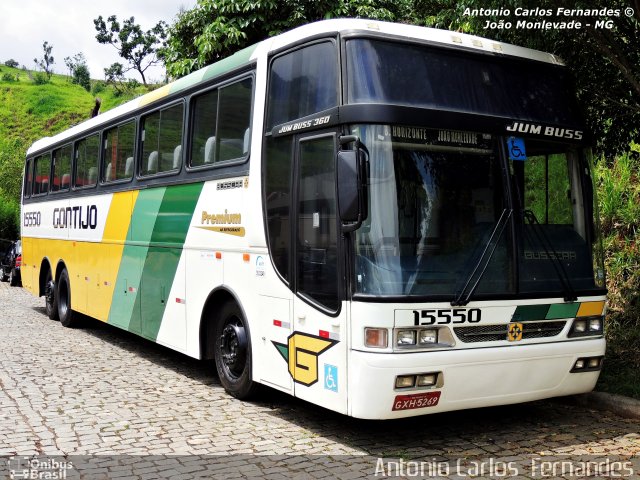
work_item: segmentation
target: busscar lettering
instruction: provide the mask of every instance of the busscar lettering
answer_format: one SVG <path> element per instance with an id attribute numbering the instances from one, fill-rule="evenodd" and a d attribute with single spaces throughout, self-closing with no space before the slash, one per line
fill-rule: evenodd
<path id="1" fill-rule="evenodd" d="M 96 229 L 97 227 L 98 210 L 96 205 L 80 206 L 74 206 L 59 208 L 55 208 L 53 212 L 53 228 L 59 228 L 88 229 Z"/>

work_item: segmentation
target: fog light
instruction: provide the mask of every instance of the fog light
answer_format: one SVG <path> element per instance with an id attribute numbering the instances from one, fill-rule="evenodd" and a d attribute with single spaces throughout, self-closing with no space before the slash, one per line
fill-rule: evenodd
<path id="1" fill-rule="evenodd" d="M 576 320 L 573 325 L 573 331 L 576 333 L 582 333 L 586 332 L 587 324 L 586 320 Z"/>
<path id="2" fill-rule="evenodd" d="M 587 368 L 591 369 L 595 369 L 599 368 L 601 363 L 601 359 L 596 357 L 592 358 L 589 358 L 587 362 Z"/>
<path id="3" fill-rule="evenodd" d="M 437 330 L 435 329 L 424 329 L 419 331 L 418 336 L 418 340 L 419 344 L 433 344 L 437 343 L 438 339 Z"/>
<path id="4" fill-rule="evenodd" d="M 423 374 L 417 375 L 417 379 L 416 386 L 421 387 L 430 387 L 436 385 L 437 381 L 438 375 L 437 373 L 430 373 L 428 374 Z"/>
<path id="5" fill-rule="evenodd" d="M 388 334 L 387 329 L 377 328 L 365 328 L 365 346 L 372 348 L 386 348 L 388 345 Z"/>
<path id="6" fill-rule="evenodd" d="M 416 330 L 399 330 L 397 336 L 397 345 L 401 346 L 416 345 Z"/>
<path id="7" fill-rule="evenodd" d="M 585 363 L 584 359 L 579 359 L 575 362 L 574 366 L 574 370 L 577 370 L 585 368 Z"/>
<path id="8" fill-rule="evenodd" d="M 410 388 L 414 386 L 416 378 L 415 375 L 405 375 L 403 376 L 398 376 L 396 377 L 395 386 L 397 388 Z"/>
<path id="9" fill-rule="evenodd" d="M 602 318 L 598 317 L 594 317 L 596 318 L 591 318 L 589 321 L 589 331 L 594 332 L 601 332 L 602 330 Z"/>

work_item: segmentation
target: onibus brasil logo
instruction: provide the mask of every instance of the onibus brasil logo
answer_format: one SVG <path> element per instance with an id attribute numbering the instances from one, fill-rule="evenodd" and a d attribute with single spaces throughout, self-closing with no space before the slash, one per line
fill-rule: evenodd
<path id="1" fill-rule="evenodd" d="M 330 339 L 298 332 L 294 332 L 288 338 L 287 344 L 271 341 L 288 364 L 288 371 L 295 382 L 308 386 L 315 384 L 318 380 L 318 356 L 339 342 L 338 341 Z"/>

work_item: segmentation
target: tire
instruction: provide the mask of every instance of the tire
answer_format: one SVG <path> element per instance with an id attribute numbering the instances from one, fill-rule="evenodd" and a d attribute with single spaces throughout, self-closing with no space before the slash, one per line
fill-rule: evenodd
<path id="1" fill-rule="evenodd" d="M 71 328 L 76 327 L 78 323 L 77 318 L 77 314 L 71 309 L 71 293 L 68 273 L 66 268 L 64 268 L 61 273 L 58 280 L 55 294 L 59 320 L 64 327 Z"/>
<path id="2" fill-rule="evenodd" d="M 236 303 L 228 302 L 222 308 L 215 326 L 214 345 L 214 359 L 221 384 L 229 394 L 239 399 L 248 399 L 256 393 L 258 385 L 253 382 L 251 368 L 252 361 L 249 331 L 245 320 L 240 309 Z"/>
<path id="3" fill-rule="evenodd" d="M 56 286 L 53 280 L 50 268 L 47 273 L 45 284 L 45 307 L 47 315 L 50 319 L 54 320 L 58 320 L 58 310 L 56 298 L 57 297 L 56 290 Z"/>
<path id="4" fill-rule="evenodd" d="M 18 286 L 19 280 L 18 276 L 15 273 L 14 269 L 11 269 L 9 277 L 9 282 L 11 287 L 15 287 Z"/>
<path id="5" fill-rule="evenodd" d="M 8 276 L 6 275 L 3 267 L 0 267 L 0 281 L 2 282 L 6 282 L 8 278 Z"/>

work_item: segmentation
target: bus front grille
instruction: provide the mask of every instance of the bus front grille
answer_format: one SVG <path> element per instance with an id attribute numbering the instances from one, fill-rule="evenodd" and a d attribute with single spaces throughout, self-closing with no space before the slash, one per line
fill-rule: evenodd
<path id="1" fill-rule="evenodd" d="M 508 325 L 487 325 L 485 326 L 476 326 L 454 327 L 454 332 L 460 341 L 464 343 L 491 342 L 492 341 L 508 341 L 507 336 Z M 562 331 L 567 321 L 553 321 L 551 322 L 537 322 L 523 323 L 523 329 L 522 340 L 529 339 L 551 337 L 559 335 Z"/>

